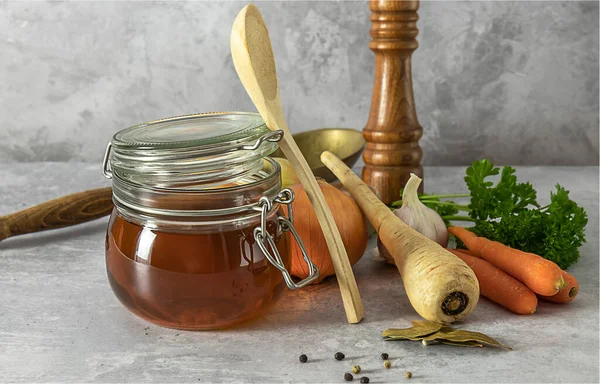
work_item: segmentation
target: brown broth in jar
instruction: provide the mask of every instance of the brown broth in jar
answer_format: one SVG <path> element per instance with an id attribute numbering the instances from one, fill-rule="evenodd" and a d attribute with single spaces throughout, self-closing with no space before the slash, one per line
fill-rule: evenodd
<path id="1" fill-rule="evenodd" d="M 144 319 L 162 326 L 181 329 L 196 330 L 223 328 L 249 320 L 261 314 L 280 294 L 285 286 L 281 272 L 269 262 L 254 240 L 253 231 L 259 223 L 240 229 L 222 232 L 193 234 L 165 232 L 140 226 L 125 220 L 115 210 L 111 216 L 106 241 L 106 258 L 107 272 L 112 289 L 121 302 L 132 312 Z M 275 212 L 268 219 L 267 229 L 276 241 L 277 247 L 286 269 L 291 265 L 286 243 L 286 236 L 278 231 Z"/>

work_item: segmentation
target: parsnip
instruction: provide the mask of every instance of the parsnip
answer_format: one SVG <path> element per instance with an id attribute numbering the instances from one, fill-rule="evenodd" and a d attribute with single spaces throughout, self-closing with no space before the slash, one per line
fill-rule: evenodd
<path id="1" fill-rule="evenodd" d="M 381 240 L 394 259 L 396 265 L 402 277 L 407 295 L 411 304 L 419 315 L 428 320 L 444 323 L 450 323 L 462 319 L 472 312 L 479 300 L 479 285 L 476 276 L 466 263 L 436 243 L 411 228 L 394 215 L 392 211 L 376 197 L 367 185 L 339 159 L 330 152 L 323 152 L 321 160 L 339 179 L 344 186 L 348 190 L 379 235 Z"/>

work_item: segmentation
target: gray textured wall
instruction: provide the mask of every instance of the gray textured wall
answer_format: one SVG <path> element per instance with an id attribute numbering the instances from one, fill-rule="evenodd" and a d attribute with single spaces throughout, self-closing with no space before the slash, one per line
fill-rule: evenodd
<path id="1" fill-rule="evenodd" d="M 228 46 L 230 26 L 243 2 L 0 2 L 0 161 L 77 160 L 98 161 L 112 134 L 123 127 L 153 119 L 195 112 L 253 109 L 234 71 Z M 484 155 L 500 163 L 525 164 L 598 164 L 598 2 L 425 2 L 421 3 L 419 45 L 413 59 L 413 78 L 418 115 L 426 134 L 422 140 L 426 164 L 463 164 Z M 325 126 L 364 127 L 369 110 L 374 68 L 373 53 L 368 50 L 369 15 L 367 2 L 299 2 L 259 3 L 271 32 L 280 80 L 281 95 L 292 131 L 302 131 Z"/>

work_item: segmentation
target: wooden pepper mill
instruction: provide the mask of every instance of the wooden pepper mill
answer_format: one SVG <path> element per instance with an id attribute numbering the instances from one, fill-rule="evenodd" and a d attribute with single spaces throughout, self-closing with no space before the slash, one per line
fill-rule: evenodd
<path id="1" fill-rule="evenodd" d="M 365 166 L 362 172 L 362 179 L 379 192 L 384 203 L 388 204 L 400 198 L 399 191 L 405 184 L 412 172 L 422 177 L 423 170 L 420 164 L 423 154 L 418 142 L 422 135 L 423 130 L 418 121 L 414 101 L 411 73 L 411 55 L 418 46 L 416 38 L 418 31 L 417 27 L 419 0 L 404 1 L 392 0 L 370 0 L 370 5 L 372 26 L 371 31 L 372 40 L 368 47 L 374 51 L 376 60 L 375 78 L 369 119 L 362 132 L 367 142 L 363 155 Z"/>

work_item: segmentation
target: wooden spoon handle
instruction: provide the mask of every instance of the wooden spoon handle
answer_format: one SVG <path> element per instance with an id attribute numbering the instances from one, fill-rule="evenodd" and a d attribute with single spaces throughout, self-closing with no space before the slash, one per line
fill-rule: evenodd
<path id="1" fill-rule="evenodd" d="M 8 237 L 74 225 L 97 219 L 109 215 L 113 208 L 111 187 L 107 187 L 80 192 L 57 198 L 12 214 L 0 217 L 0 241 Z"/>
<path id="2" fill-rule="evenodd" d="M 326 241 L 339 285 L 348 323 L 359 323 L 364 316 L 364 308 L 353 272 L 339 231 L 321 189 L 316 180 L 310 168 L 291 135 L 285 126 L 278 127 L 284 131 L 284 137 L 278 145 L 292 165 L 305 190 L 314 210 Z"/>

